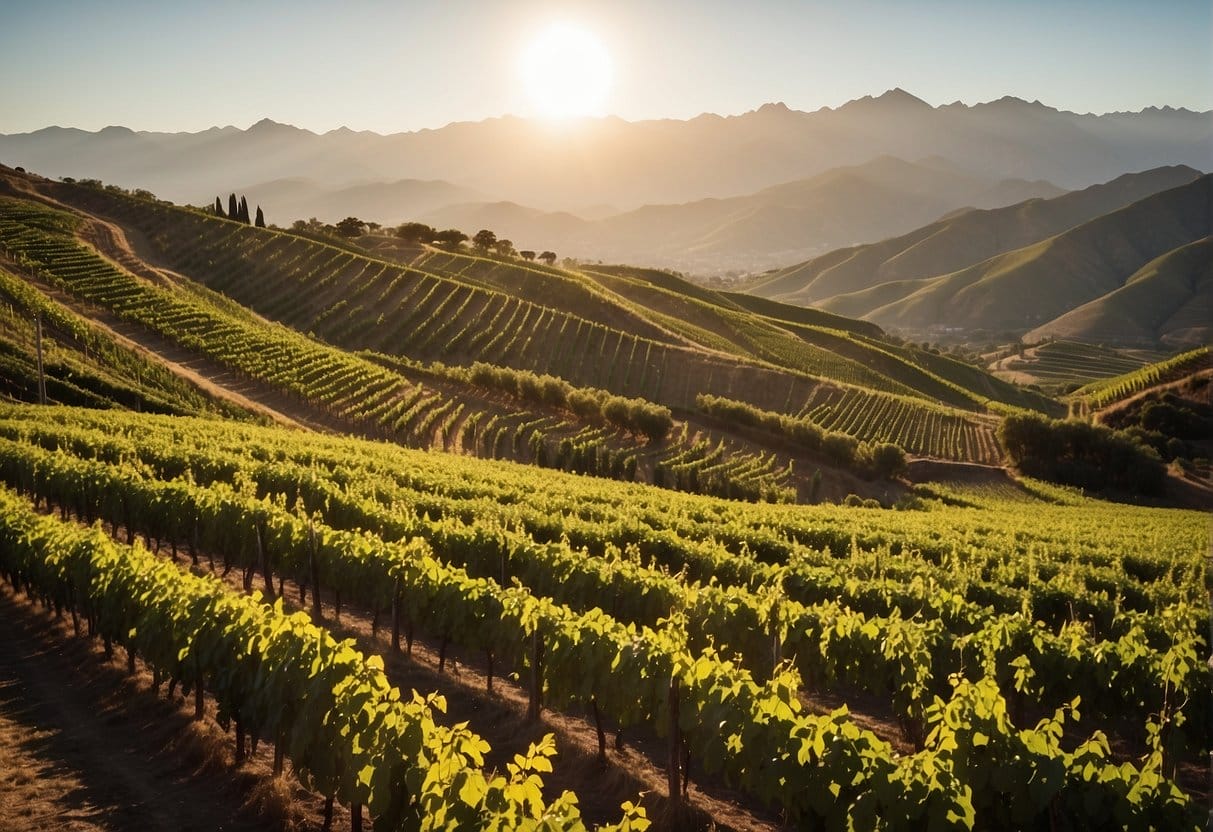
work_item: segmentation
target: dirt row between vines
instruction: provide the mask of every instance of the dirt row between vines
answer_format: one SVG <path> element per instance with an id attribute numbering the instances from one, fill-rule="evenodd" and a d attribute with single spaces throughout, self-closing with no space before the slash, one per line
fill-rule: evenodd
<path id="1" fill-rule="evenodd" d="M 685 806 L 673 812 L 668 801 L 665 762 L 667 742 L 648 727 L 626 729 L 622 748 L 616 746 L 614 724 L 603 724 L 608 733 L 606 762 L 599 761 L 597 729 L 589 716 L 544 709 L 538 722 L 527 721 L 528 695 L 524 685 L 494 673 L 492 693 L 487 692 L 487 674 L 483 655 L 470 656 L 453 644 L 444 651 L 436 641 L 418 634 L 410 652 L 392 650 L 390 624 L 385 614 L 376 634 L 371 612 L 345 601 L 338 619 L 332 593 L 321 590 L 322 616 L 316 622 L 339 639 L 352 638 L 363 653 L 382 656 L 388 680 L 407 696 L 410 690 L 440 693 L 446 699 L 447 713 L 439 720 L 447 725 L 465 721 L 493 747 L 486 757 L 485 769 L 504 772 L 506 764 L 549 733 L 554 734 L 558 751 L 553 772 L 544 775 L 545 794 L 550 798 L 567 789 L 576 793 L 583 818 L 591 825 L 618 821 L 622 801 L 638 801 L 645 806 L 655 830 L 735 830 L 739 832 L 772 832 L 783 827 L 778 815 L 713 778 L 704 778 L 693 759 Z M 181 568 L 219 577 L 235 592 L 244 593 L 242 570 L 235 564 L 225 576 L 221 555 L 200 551 L 198 567 L 193 567 L 184 545 L 180 545 L 176 562 Z M 275 597 L 280 587 L 286 611 L 312 611 L 312 594 L 301 604 L 298 583 L 275 575 Z M 321 798 L 308 792 L 301 813 L 318 827 Z M 234 742 L 212 723 L 213 732 L 220 735 L 230 759 L 234 754 Z M 264 592 L 263 575 L 256 573 L 250 589 Z M 126 529 L 120 525 L 112 537 L 125 544 Z M 158 555 L 171 560 L 168 542 L 160 546 Z M 141 688 L 151 688 L 151 674 L 146 673 Z M 268 783 L 271 757 L 265 757 L 265 775 Z M 183 709 L 186 704 L 179 691 L 176 697 Z M 813 710 L 826 711 L 825 702 Z"/>
<path id="2" fill-rule="evenodd" d="M 270 776 L 271 761 L 266 746 L 238 770 L 233 770 L 232 750 L 219 726 L 210 720 L 195 722 L 180 692 L 172 701 L 151 692 L 152 675 L 142 666 L 130 677 L 120 659 L 105 660 L 99 640 L 73 637 L 71 626 L 5 586 L 0 586 L 0 616 L 5 628 L 0 644 L 0 827 L 8 832 L 43 832 L 47 830 L 126 832 L 252 832 L 256 830 L 312 827 L 304 818 L 319 816 L 319 800 L 303 789 Z"/>

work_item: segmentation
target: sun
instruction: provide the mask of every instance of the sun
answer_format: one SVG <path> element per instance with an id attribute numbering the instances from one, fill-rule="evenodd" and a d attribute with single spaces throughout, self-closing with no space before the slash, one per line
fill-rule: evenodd
<path id="1" fill-rule="evenodd" d="M 587 29 L 573 23 L 553 23 L 540 30 L 528 43 L 520 57 L 520 69 L 522 80 L 533 106 L 539 115 L 556 119 L 603 114 L 612 79 L 612 65 L 610 55 L 600 39 Z"/>

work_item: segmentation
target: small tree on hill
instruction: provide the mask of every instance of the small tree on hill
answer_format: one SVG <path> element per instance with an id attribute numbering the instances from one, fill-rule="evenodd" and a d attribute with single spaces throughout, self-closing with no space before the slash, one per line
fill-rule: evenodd
<path id="1" fill-rule="evenodd" d="M 518 252 L 519 256 L 526 261 L 533 261 L 536 256 L 536 252 L 529 250 L 523 250 Z"/>
<path id="2" fill-rule="evenodd" d="M 550 266 L 554 265 L 557 258 L 556 252 L 550 251 L 545 251 L 538 255 L 538 259 Z"/>
<path id="3" fill-rule="evenodd" d="M 259 205 L 256 207 L 255 218 L 255 226 L 259 228 L 265 228 L 266 225 L 263 212 Z"/>
<path id="4" fill-rule="evenodd" d="M 217 196 L 216 196 L 214 204 L 214 211 L 215 215 L 221 217 L 225 217 L 226 215 L 222 207 L 221 199 Z"/>
<path id="5" fill-rule="evenodd" d="M 359 236 L 363 233 L 365 226 L 364 222 L 355 217 L 348 217 L 336 223 L 335 230 L 340 236 L 348 238 L 354 238 Z"/>
<path id="6" fill-rule="evenodd" d="M 415 243 L 432 241 L 438 239 L 438 232 L 433 228 L 423 223 L 415 222 L 407 222 L 400 225 L 393 233 L 396 237 L 405 241 Z"/>
<path id="7" fill-rule="evenodd" d="M 247 201 L 244 195 L 240 195 L 239 204 L 238 219 L 245 224 L 251 224 Z"/>
<path id="8" fill-rule="evenodd" d="M 441 245 L 451 248 L 457 248 L 464 242 L 468 240 L 468 236 L 462 232 L 456 229 L 448 229 L 435 233 L 433 236 L 434 241 Z"/>
<path id="9" fill-rule="evenodd" d="M 505 257 L 509 257 L 515 255 L 515 249 L 512 241 L 505 239 L 497 240 L 493 247 L 498 255 Z"/>
<path id="10" fill-rule="evenodd" d="M 495 246 L 497 242 L 496 234 L 492 231 L 487 229 L 480 229 L 472 238 L 472 242 L 475 248 L 480 251 L 487 251 Z"/>
<path id="11" fill-rule="evenodd" d="M 227 217 L 231 219 L 239 219 L 239 207 L 236 195 L 232 192 L 229 196 Z"/>

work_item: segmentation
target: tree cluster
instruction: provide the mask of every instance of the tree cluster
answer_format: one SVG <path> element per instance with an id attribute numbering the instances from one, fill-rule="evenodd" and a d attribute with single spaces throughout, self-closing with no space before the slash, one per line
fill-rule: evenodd
<path id="1" fill-rule="evenodd" d="M 216 216 L 223 217 L 261 228 L 266 227 L 263 211 L 260 206 L 256 206 L 255 219 L 250 217 L 249 209 L 246 197 L 242 194 L 238 199 L 235 193 L 230 193 L 228 200 L 228 207 L 225 213 L 221 199 L 217 195 L 211 210 Z"/>
<path id="2" fill-rule="evenodd" d="M 1014 414 L 1004 419 L 998 430 L 998 438 L 1011 461 L 1024 473 L 1051 481 L 1098 491 L 1108 488 L 1129 493 L 1158 494 L 1164 487 L 1166 472 L 1158 453 L 1122 431 L 1078 421 L 1055 420 L 1032 414 Z"/>
<path id="3" fill-rule="evenodd" d="M 702 412 L 732 423 L 761 430 L 809 452 L 821 454 L 834 464 L 851 469 L 865 477 L 891 478 L 903 472 L 907 466 L 904 449 L 895 444 L 862 442 L 845 433 L 826 431 L 809 420 L 761 409 L 747 403 L 707 394 L 698 394 L 695 403 Z"/>
<path id="4" fill-rule="evenodd" d="M 1166 461 L 1181 460 L 1193 461 L 1208 457 L 1207 447 L 1200 443 L 1213 437 L 1213 406 L 1195 399 L 1185 398 L 1169 390 L 1159 393 L 1155 393 L 1128 406 L 1113 411 L 1104 417 L 1103 422 L 1111 427 L 1122 430 L 1133 439 L 1152 448 Z M 1208 379 L 1197 377 L 1187 381 L 1188 392 L 1195 393 L 1209 385 Z"/>

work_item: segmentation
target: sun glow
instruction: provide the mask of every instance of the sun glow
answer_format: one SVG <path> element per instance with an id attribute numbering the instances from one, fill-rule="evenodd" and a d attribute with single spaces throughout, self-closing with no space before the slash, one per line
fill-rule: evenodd
<path id="1" fill-rule="evenodd" d="M 602 42 L 590 31 L 571 23 L 553 23 L 542 29 L 529 42 L 521 55 L 520 70 L 523 83 L 537 113 L 548 118 L 564 118 L 603 114 L 612 79 L 612 66 L 610 56 Z"/>

